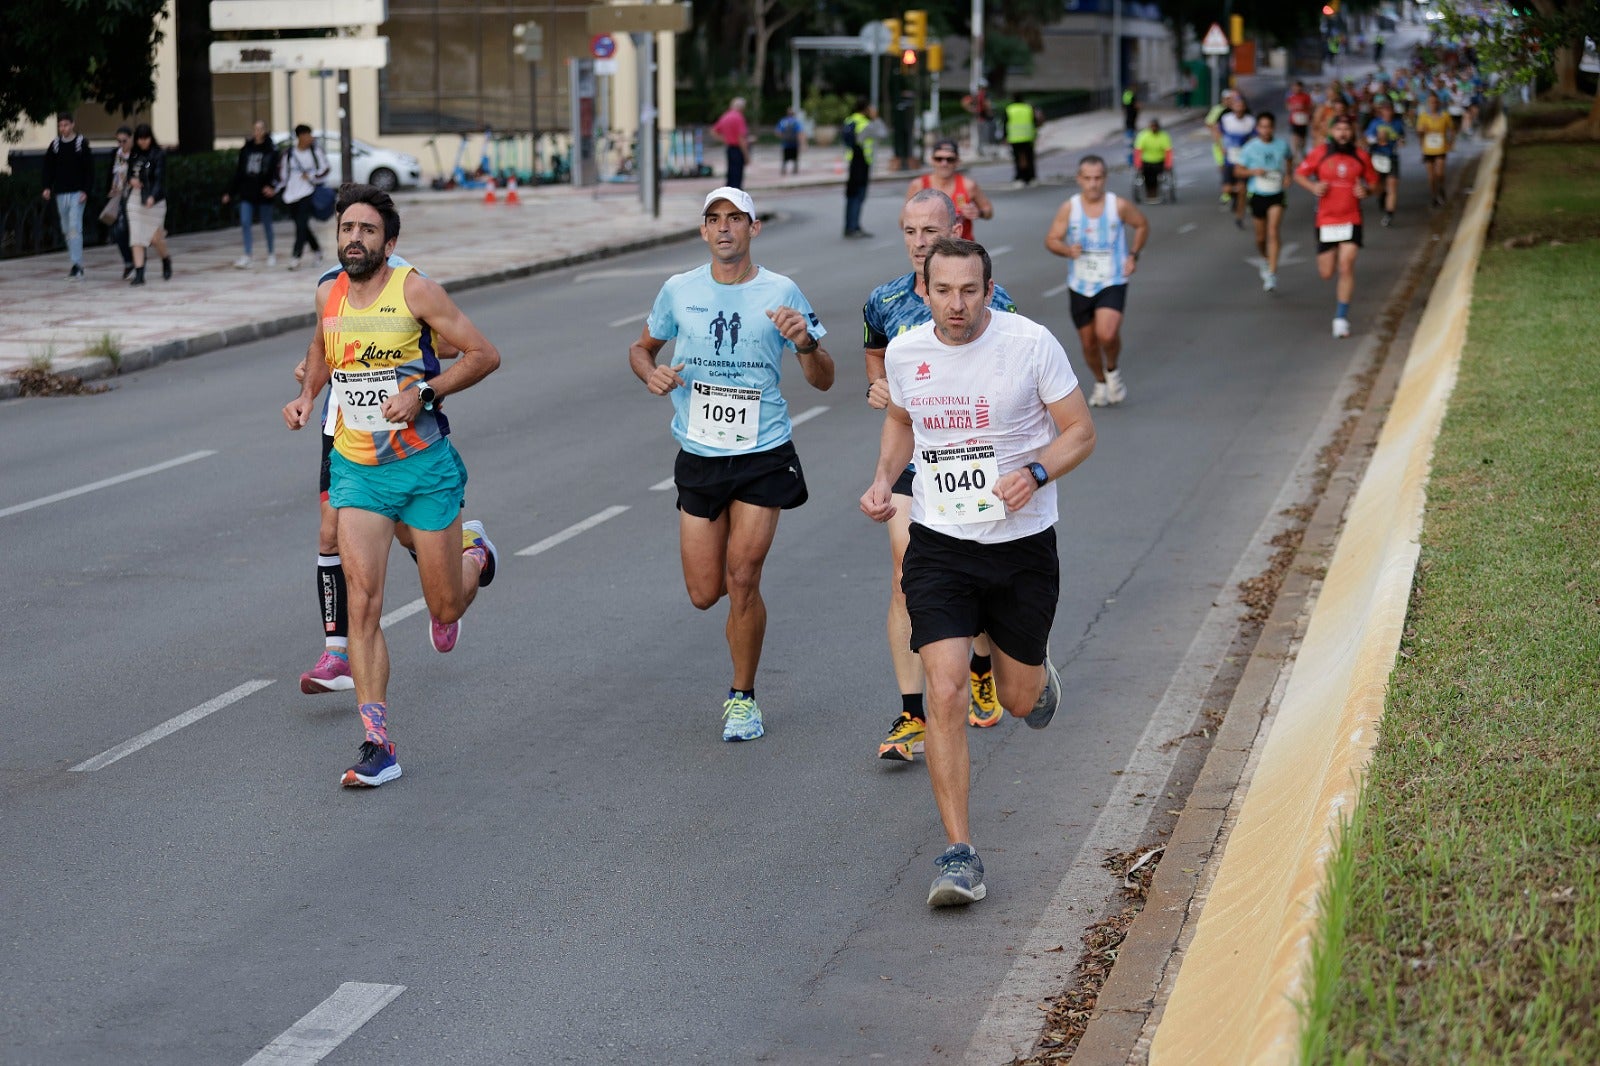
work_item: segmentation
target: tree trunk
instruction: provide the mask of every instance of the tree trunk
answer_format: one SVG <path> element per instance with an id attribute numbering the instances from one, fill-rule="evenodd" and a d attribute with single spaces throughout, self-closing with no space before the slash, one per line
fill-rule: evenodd
<path id="1" fill-rule="evenodd" d="M 185 152 L 203 152 L 213 149 L 215 133 L 212 93 L 212 77 L 209 67 L 209 48 L 212 38 L 209 19 L 209 0 L 176 0 L 177 43 L 177 64 L 178 146 Z"/>
<path id="2" fill-rule="evenodd" d="M 769 13 L 779 5 L 779 0 L 753 0 L 752 5 L 754 37 L 754 69 L 752 74 L 750 118 L 753 124 L 765 120 L 761 101 L 764 92 L 768 53 L 773 35 L 799 13 L 798 9 L 789 9 L 775 20 L 769 21 Z"/>

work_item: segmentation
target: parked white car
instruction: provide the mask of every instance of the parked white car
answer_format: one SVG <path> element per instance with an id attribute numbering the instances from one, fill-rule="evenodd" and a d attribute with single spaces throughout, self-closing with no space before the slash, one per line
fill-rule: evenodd
<path id="1" fill-rule="evenodd" d="M 393 151 L 353 138 L 352 143 L 353 180 L 358 183 L 372 184 L 387 191 L 421 185 L 421 162 L 414 156 Z M 341 141 L 338 132 L 314 131 L 313 137 L 319 141 L 337 176 L 340 168 Z M 281 150 L 295 142 L 292 134 L 279 131 L 272 134 L 273 140 Z"/>

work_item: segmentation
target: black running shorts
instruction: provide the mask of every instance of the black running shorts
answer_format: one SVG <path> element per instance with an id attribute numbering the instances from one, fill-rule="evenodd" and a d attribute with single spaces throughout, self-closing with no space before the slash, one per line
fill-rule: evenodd
<path id="1" fill-rule="evenodd" d="M 893 494 L 907 496 L 914 496 L 914 478 L 915 470 L 913 465 L 908 465 L 898 477 L 892 489 Z"/>
<path id="2" fill-rule="evenodd" d="M 791 441 L 766 451 L 722 457 L 704 457 L 680 450 L 675 463 L 674 479 L 678 490 L 677 507 L 689 514 L 715 522 L 734 500 L 761 507 L 792 509 L 805 503 L 808 495 L 802 469 Z"/>
<path id="3" fill-rule="evenodd" d="M 322 500 L 326 501 L 329 495 L 331 480 L 331 457 L 333 450 L 334 436 L 318 431 L 322 441 L 319 483 L 319 493 Z"/>
<path id="4" fill-rule="evenodd" d="M 983 544 L 950 537 L 913 522 L 903 564 L 902 585 L 912 626 L 911 645 L 913 651 L 938 640 L 971 637 L 986 631 L 997 648 L 1018 661 L 1029 665 L 1043 664 L 1059 595 L 1059 568 L 1054 527 L 1018 540 L 995 544 Z"/>
<path id="5" fill-rule="evenodd" d="M 1109 286 L 1093 296 L 1085 296 L 1075 291 L 1069 290 L 1069 299 L 1070 314 L 1075 328 L 1082 329 L 1092 324 L 1096 309 L 1103 308 L 1123 312 L 1125 305 L 1127 287 L 1126 283 Z"/>
<path id="6" fill-rule="evenodd" d="M 1252 214 L 1254 218 L 1264 220 L 1268 217 L 1268 211 L 1275 206 L 1281 207 L 1285 206 L 1286 200 L 1284 192 L 1270 195 L 1264 195 L 1252 194 L 1249 201 Z"/>

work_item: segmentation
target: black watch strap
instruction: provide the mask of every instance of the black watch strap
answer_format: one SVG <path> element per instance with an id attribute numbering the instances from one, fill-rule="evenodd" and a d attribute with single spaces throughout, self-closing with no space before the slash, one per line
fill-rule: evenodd
<path id="1" fill-rule="evenodd" d="M 1027 468 L 1036 483 L 1036 487 L 1042 487 L 1049 482 L 1049 476 L 1047 470 L 1039 462 L 1031 462 Z"/>

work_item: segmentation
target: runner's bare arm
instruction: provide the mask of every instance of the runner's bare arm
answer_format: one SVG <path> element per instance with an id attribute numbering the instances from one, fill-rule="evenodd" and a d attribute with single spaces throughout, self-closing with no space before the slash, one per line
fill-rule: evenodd
<path id="1" fill-rule="evenodd" d="M 893 484 L 912 457 L 914 442 L 913 431 L 908 412 L 891 403 L 886 412 L 880 443 L 880 455 L 873 481 L 860 500 L 860 507 L 864 514 L 878 522 L 885 522 L 897 512 L 892 499 Z"/>
<path id="2" fill-rule="evenodd" d="M 889 404 L 889 394 L 886 376 L 886 348 L 864 348 L 864 355 L 868 387 L 867 397 L 869 405 L 874 409 L 885 410 Z"/>
<path id="3" fill-rule="evenodd" d="M 765 313 L 784 338 L 794 345 L 807 382 L 820 391 L 827 391 L 833 384 L 835 371 L 832 357 L 809 332 L 807 316 L 793 307 L 783 306 Z"/>
<path id="4" fill-rule="evenodd" d="M 1078 388 L 1061 399 L 1047 405 L 1047 410 L 1058 431 L 1057 437 L 1042 449 L 1037 460 L 1045 469 L 1051 481 L 1055 481 L 1081 464 L 1093 451 L 1096 438 L 1094 426 L 1082 389 Z M 1038 487 L 1031 473 L 1023 467 L 1003 475 L 994 490 L 1008 508 L 1016 509 L 1026 505 Z"/>
<path id="5" fill-rule="evenodd" d="M 1149 234 L 1149 225 L 1146 216 L 1126 198 L 1118 197 L 1119 215 L 1125 227 L 1132 227 L 1133 233 L 1129 247 L 1129 254 L 1124 265 L 1124 274 L 1130 276 L 1135 272 L 1137 258 L 1146 244 Z"/>
<path id="6" fill-rule="evenodd" d="M 630 367 L 652 394 L 665 395 L 673 389 L 686 385 L 679 373 L 686 364 L 658 365 L 656 359 L 667 342 L 651 336 L 647 327 L 641 332 L 641 337 L 630 346 L 629 353 Z"/>
<path id="7" fill-rule="evenodd" d="M 316 295 L 316 322 L 314 335 L 306 356 L 297 370 L 297 376 L 301 385 L 300 394 L 282 409 L 288 429 L 297 430 L 306 425 L 315 406 L 315 400 L 329 380 L 330 372 L 326 360 L 321 354 L 325 351 L 321 328 L 323 309 L 334 282 L 330 281 L 319 285 Z"/>
<path id="8" fill-rule="evenodd" d="M 968 193 L 970 200 L 978 209 L 978 218 L 986 220 L 994 218 L 994 210 L 992 202 L 976 181 L 968 177 L 967 181 Z"/>
<path id="9" fill-rule="evenodd" d="M 1081 246 L 1067 244 L 1066 240 L 1071 215 L 1069 199 L 1061 205 L 1054 218 L 1045 238 L 1045 247 L 1054 254 L 1069 258 L 1076 258 L 1081 252 Z"/>

